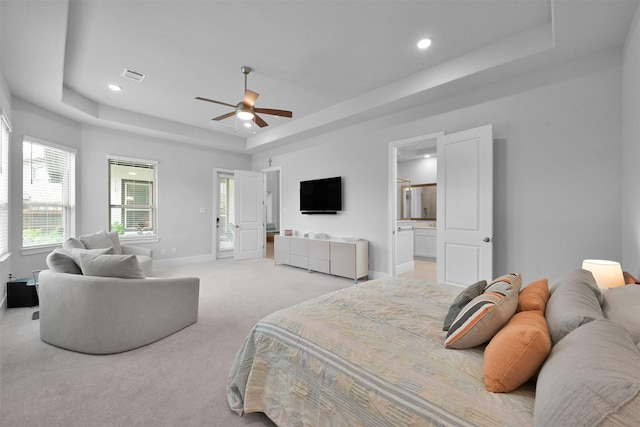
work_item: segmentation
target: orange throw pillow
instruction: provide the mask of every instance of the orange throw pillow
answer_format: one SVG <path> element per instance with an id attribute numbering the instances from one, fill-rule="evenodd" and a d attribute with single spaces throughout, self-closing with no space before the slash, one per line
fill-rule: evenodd
<path id="1" fill-rule="evenodd" d="M 517 312 L 533 310 L 540 310 L 544 312 L 546 305 L 550 295 L 549 292 L 548 281 L 546 278 L 531 283 L 522 289 L 519 295 L 518 302 Z"/>
<path id="2" fill-rule="evenodd" d="M 543 312 L 539 310 L 531 310 L 516 313 L 508 322 L 491 340 L 484 351 L 484 377 L 486 389 L 491 392 L 510 392 L 516 389 L 535 375 L 544 362 L 551 350 L 551 339 Z"/>

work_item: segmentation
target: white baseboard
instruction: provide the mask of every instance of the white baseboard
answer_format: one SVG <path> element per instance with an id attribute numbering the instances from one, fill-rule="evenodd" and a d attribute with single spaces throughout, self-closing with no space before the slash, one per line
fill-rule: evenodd
<path id="1" fill-rule="evenodd" d="M 401 264 L 396 267 L 396 275 L 399 275 L 412 270 L 415 268 L 415 264 L 413 260 L 410 261 L 402 264 Z"/>
<path id="2" fill-rule="evenodd" d="M 6 312 L 7 308 L 7 295 L 6 292 L 3 298 L 0 302 L 0 322 L 1 322 Z"/>
<path id="3" fill-rule="evenodd" d="M 189 257 L 175 258 L 159 260 L 154 260 L 153 263 L 154 269 L 155 267 L 162 268 L 167 268 L 185 265 L 216 261 L 214 254 L 208 254 L 206 255 L 202 255 Z"/>
<path id="4" fill-rule="evenodd" d="M 373 280 L 378 279 L 382 279 L 391 277 L 389 273 L 369 270 L 368 275 L 369 279 Z"/>

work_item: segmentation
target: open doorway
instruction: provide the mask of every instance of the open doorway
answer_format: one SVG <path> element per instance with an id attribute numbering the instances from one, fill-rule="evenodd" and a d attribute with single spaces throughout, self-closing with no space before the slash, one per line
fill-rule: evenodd
<path id="1" fill-rule="evenodd" d="M 263 170 L 265 178 L 265 218 L 264 222 L 265 226 L 265 258 L 274 259 L 274 242 L 275 236 L 280 234 L 281 226 L 281 171 L 280 166 Z"/>
<path id="2" fill-rule="evenodd" d="M 216 259 L 234 257 L 235 243 L 235 181 L 233 173 L 222 172 L 218 172 L 217 176 L 218 192 L 218 199 L 216 217 L 216 232 L 217 236 L 216 243 Z"/>
<path id="3" fill-rule="evenodd" d="M 390 269 L 392 275 L 396 276 L 436 281 L 437 263 L 436 251 L 437 231 L 436 203 L 437 181 L 437 137 L 444 133 L 440 132 L 390 143 L 390 162 L 393 186 L 390 190 L 392 201 L 392 230 L 391 237 L 392 259 Z"/>

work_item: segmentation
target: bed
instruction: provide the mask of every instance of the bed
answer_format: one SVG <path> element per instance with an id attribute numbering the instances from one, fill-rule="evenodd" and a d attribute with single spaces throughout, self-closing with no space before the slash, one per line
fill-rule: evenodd
<path id="1" fill-rule="evenodd" d="M 525 426 L 533 424 L 534 386 L 527 383 L 511 393 L 491 393 L 486 391 L 483 379 L 483 347 L 461 350 L 444 349 L 445 334 L 442 330 L 443 319 L 452 301 L 462 288 L 417 280 L 393 278 L 366 282 L 307 301 L 267 316 L 254 327 L 240 350 L 229 375 L 227 395 L 231 409 L 238 413 L 263 412 L 279 426 L 425 426 L 429 425 L 460 426 L 478 425 Z"/>

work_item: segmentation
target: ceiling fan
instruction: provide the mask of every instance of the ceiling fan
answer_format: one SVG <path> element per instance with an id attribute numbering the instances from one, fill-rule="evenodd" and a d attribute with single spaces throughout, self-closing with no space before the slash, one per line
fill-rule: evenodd
<path id="1" fill-rule="evenodd" d="M 241 70 L 244 75 L 245 85 L 244 100 L 235 105 L 223 102 L 202 97 L 196 97 L 195 99 L 214 103 L 234 108 L 235 110 L 214 118 L 211 120 L 219 121 L 236 115 L 239 119 L 247 121 L 252 119 L 260 128 L 268 126 L 268 123 L 255 113 L 266 114 L 291 118 L 293 113 L 291 111 L 266 108 L 257 108 L 254 106 L 259 94 L 247 89 L 247 75 L 251 72 L 251 68 L 247 66 L 242 66 Z"/>

